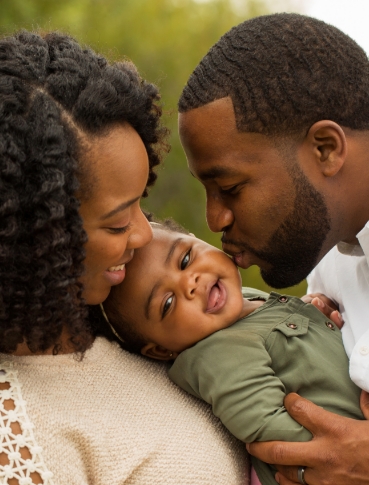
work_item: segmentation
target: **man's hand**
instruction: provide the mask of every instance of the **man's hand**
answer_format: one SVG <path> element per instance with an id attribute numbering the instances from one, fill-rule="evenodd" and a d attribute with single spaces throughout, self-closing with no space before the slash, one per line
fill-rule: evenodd
<path id="1" fill-rule="evenodd" d="M 344 323 L 341 314 L 339 313 L 337 305 L 333 301 L 323 294 L 319 293 L 315 293 L 313 294 L 308 294 L 300 298 L 306 303 L 311 303 L 326 316 L 332 320 L 336 325 L 337 327 L 341 329 Z"/>
<path id="2" fill-rule="evenodd" d="M 313 438 L 310 442 L 298 443 L 293 443 L 277 441 L 265 442 L 257 442 L 247 445 L 248 451 L 253 455 L 265 462 L 276 465 L 279 471 L 276 475 L 276 479 L 280 485 L 293 485 L 298 483 L 297 474 L 299 466 L 306 466 L 305 478 L 307 485 L 369 485 L 369 421 L 360 421 L 347 418 L 328 412 L 296 394 L 289 394 L 285 399 L 285 406 L 290 415 L 313 434 Z M 369 394 L 363 391 L 360 402 L 364 416 L 369 420 Z"/>
<path id="3" fill-rule="evenodd" d="M 365 419 L 369 420 L 369 393 L 365 391 L 362 391 L 360 401 L 360 406 L 364 416 L 365 416 Z"/>

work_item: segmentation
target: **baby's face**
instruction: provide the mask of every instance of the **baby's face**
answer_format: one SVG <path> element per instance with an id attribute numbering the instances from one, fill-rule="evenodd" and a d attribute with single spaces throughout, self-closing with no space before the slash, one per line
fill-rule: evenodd
<path id="1" fill-rule="evenodd" d="M 146 246 L 135 251 L 134 259 L 126 265 L 126 277 L 122 284 L 112 288 L 115 301 L 120 301 L 118 310 L 122 312 L 125 318 L 135 322 L 139 331 L 147 340 L 175 352 L 180 352 L 209 335 L 232 324 L 239 318 L 243 305 L 240 276 L 237 268 L 231 259 L 221 251 L 193 236 L 154 228 L 154 240 Z"/>

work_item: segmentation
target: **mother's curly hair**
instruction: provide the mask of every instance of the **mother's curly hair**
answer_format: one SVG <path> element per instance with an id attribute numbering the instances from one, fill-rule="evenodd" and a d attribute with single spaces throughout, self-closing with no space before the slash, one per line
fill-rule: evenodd
<path id="1" fill-rule="evenodd" d="M 65 327 L 76 351 L 82 352 L 90 346 L 92 338 L 82 294 L 82 287 L 78 280 L 83 271 L 85 234 L 79 212 L 79 202 L 75 196 L 77 188 L 81 198 L 87 197 L 88 185 L 83 182 L 89 178 L 87 161 L 79 162 L 81 149 L 78 141 L 82 135 L 87 138 L 102 134 L 118 123 L 128 122 L 141 137 L 148 153 L 150 169 L 147 185 L 152 185 L 156 178 L 153 168 L 160 163 L 161 155 L 166 149 L 165 137 L 168 131 L 160 125 L 161 108 L 158 104 L 159 96 L 157 88 L 141 79 L 132 63 L 124 62 L 109 64 L 107 60 L 90 49 L 84 49 L 71 37 L 56 32 L 43 35 L 22 31 L 17 34 L 0 40 L 0 352 L 11 353 L 24 340 L 32 352 L 43 351 L 52 347 L 55 354 L 60 350 L 58 341 Z"/>

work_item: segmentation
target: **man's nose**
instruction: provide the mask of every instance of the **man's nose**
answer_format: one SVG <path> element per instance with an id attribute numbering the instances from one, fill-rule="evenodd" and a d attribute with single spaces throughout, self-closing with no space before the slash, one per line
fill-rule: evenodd
<path id="1" fill-rule="evenodd" d="M 232 210 L 226 207 L 221 197 L 208 194 L 207 193 L 206 211 L 206 215 L 207 223 L 209 227 L 212 232 L 222 232 L 229 226 L 234 222 L 234 216 Z"/>

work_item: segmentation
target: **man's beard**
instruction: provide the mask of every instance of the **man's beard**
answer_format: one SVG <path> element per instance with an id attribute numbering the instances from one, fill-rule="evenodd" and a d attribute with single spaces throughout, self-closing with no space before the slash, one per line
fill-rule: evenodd
<path id="1" fill-rule="evenodd" d="M 236 245 L 240 251 L 246 251 L 251 254 L 271 265 L 270 269 L 261 269 L 260 272 L 263 279 L 268 285 L 277 288 L 282 288 L 295 285 L 302 281 L 312 270 L 316 264 L 323 244 L 331 228 L 327 207 L 322 196 L 310 183 L 306 176 L 295 165 L 295 169 L 291 175 L 295 185 L 296 195 L 293 211 L 271 237 L 263 250 L 257 250 L 245 243 L 228 239 L 223 233 L 222 242 Z"/>

